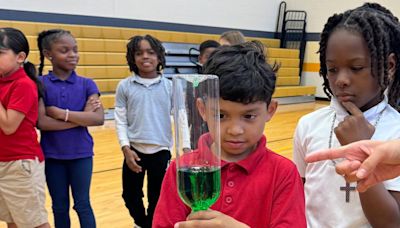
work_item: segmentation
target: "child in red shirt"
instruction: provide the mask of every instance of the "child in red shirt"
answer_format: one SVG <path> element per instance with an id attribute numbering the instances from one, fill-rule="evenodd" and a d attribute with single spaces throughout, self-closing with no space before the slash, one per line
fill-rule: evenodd
<path id="1" fill-rule="evenodd" d="M 34 65 L 26 60 L 29 53 L 29 45 L 25 36 L 21 31 L 11 28 L 0 28 L 0 221 L 5 221 L 9 227 L 29 228 L 34 227 L 45 228 L 50 227 L 48 223 L 48 217 L 45 205 L 45 191 L 44 158 L 43 153 L 37 140 L 37 134 L 35 128 L 38 118 L 38 103 L 41 96 L 40 84 L 36 76 L 36 71 Z"/>
<path id="2" fill-rule="evenodd" d="M 295 165 L 289 160 L 274 153 L 266 147 L 266 138 L 263 134 L 265 125 L 272 117 L 277 107 L 277 102 L 271 99 L 275 86 L 276 77 L 273 69 L 266 62 L 264 55 L 256 44 L 251 42 L 228 47 L 221 47 L 214 52 L 204 67 L 204 73 L 218 75 L 220 80 L 220 105 L 221 178 L 221 195 L 215 204 L 211 206 L 211 210 L 197 212 L 191 214 L 191 209 L 182 202 L 177 192 L 176 173 L 176 162 L 172 162 L 164 178 L 160 197 L 154 214 L 153 227 L 221 227 L 221 224 L 225 227 L 306 227 L 303 186 Z M 205 135 L 200 141 L 208 139 L 214 135 Z M 207 115 L 202 117 L 207 120 Z"/>

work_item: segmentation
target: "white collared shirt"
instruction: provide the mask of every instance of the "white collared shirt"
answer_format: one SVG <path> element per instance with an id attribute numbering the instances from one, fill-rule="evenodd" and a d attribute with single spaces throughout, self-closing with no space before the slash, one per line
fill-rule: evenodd
<path id="1" fill-rule="evenodd" d="M 294 150 L 293 159 L 296 164 L 301 177 L 305 178 L 306 182 L 304 186 L 306 198 L 306 211 L 308 227 L 333 227 L 337 228 L 358 227 L 371 227 L 363 212 L 357 190 L 350 191 L 349 196 L 349 202 L 346 202 L 346 192 L 340 189 L 346 185 L 344 178 L 336 173 L 333 162 L 330 160 L 307 164 L 303 158 L 308 154 L 323 149 L 328 149 L 330 134 L 335 113 L 336 117 L 334 124 L 334 128 L 349 114 L 334 97 L 331 102 L 330 106 L 322 108 L 304 116 L 299 120 L 294 137 Z M 400 113 L 390 106 L 386 99 L 363 113 L 366 119 L 374 126 L 379 118 L 380 113 L 384 110 L 376 127 L 375 132 L 371 139 L 376 140 L 387 140 L 400 138 Z M 386 189 L 394 191 L 400 191 L 400 177 L 384 182 Z M 341 146 L 334 133 L 332 135 L 332 149 Z M 351 187 L 355 187 L 356 183 L 351 183 Z"/>

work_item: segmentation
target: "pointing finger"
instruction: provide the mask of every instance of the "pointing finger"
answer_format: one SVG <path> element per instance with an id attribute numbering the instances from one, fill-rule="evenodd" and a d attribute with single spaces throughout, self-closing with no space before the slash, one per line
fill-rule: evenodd
<path id="1" fill-rule="evenodd" d="M 348 152 L 347 148 L 349 147 L 345 146 L 344 147 L 322 150 L 310 153 L 310 154 L 305 157 L 305 161 L 310 163 L 319 161 L 326 160 L 331 159 L 329 160 L 340 158 L 344 158 L 346 153 Z"/>

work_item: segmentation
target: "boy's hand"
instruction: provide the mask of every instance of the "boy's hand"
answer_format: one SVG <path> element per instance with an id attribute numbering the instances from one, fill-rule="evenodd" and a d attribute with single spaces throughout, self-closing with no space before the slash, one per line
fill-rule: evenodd
<path id="1" fill-rule="evenodd" d="M 90 97 L 87 101 L 85 106 L 84 111 L 90 112 L 94 112 L 99 108 L 101 107 L 101 103 L 100 99 L 97 99 L 93 97 Z"/>
<path id="2" fill-rule="evenodd" d="M 363 115 L 362 111 L 352 102 L 342 102 L 343 107 L 352 115 L 347 116 L 334 130 L 337 138 L 341 145 L 346 145 L 353 142 L 366 139 L 370 139 L 374 133 L 375 127 L 368 122 Z"/>
<path id="3" fill-rule="evenodd" d="M 135 151 L 131 150 L 129 146 L 123 146 L 122 149 L 123 152 L 125 157 L 126 162 L 128 166 L 132 171 L 137 173 L 142 172 L 142 167 L 138 165 L 136 161 L 140 161 L 140 159 Z"/>
<path id="4" fill-rule="evenodd" d="M 233 218 L 220 212 L 211 210 L 206 210 L 208 211 L 201 211 L 190 214 L 187 218 L 187 221 L 179 222 L 175 224 L 174 228 L 187 228 L 191 227 L 212 228 L 220 228 L 224 227 L 229 228 L 248 228 L 249 226 L 236 220 Z"/>

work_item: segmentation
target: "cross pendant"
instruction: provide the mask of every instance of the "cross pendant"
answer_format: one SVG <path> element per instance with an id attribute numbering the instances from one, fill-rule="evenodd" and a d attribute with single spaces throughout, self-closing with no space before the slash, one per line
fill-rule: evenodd
<path id="1" fill-rule="evenodd" d="M 346 202 L 348 203 L 350 200 L 350 191 L 355 191 L 356 189 L 355 187 L 351 187 L 350 184 L 351 183 L 346 182 L 346 186 L 341 186 L 340 189 L 342 191 L 346 191 Z"/>

